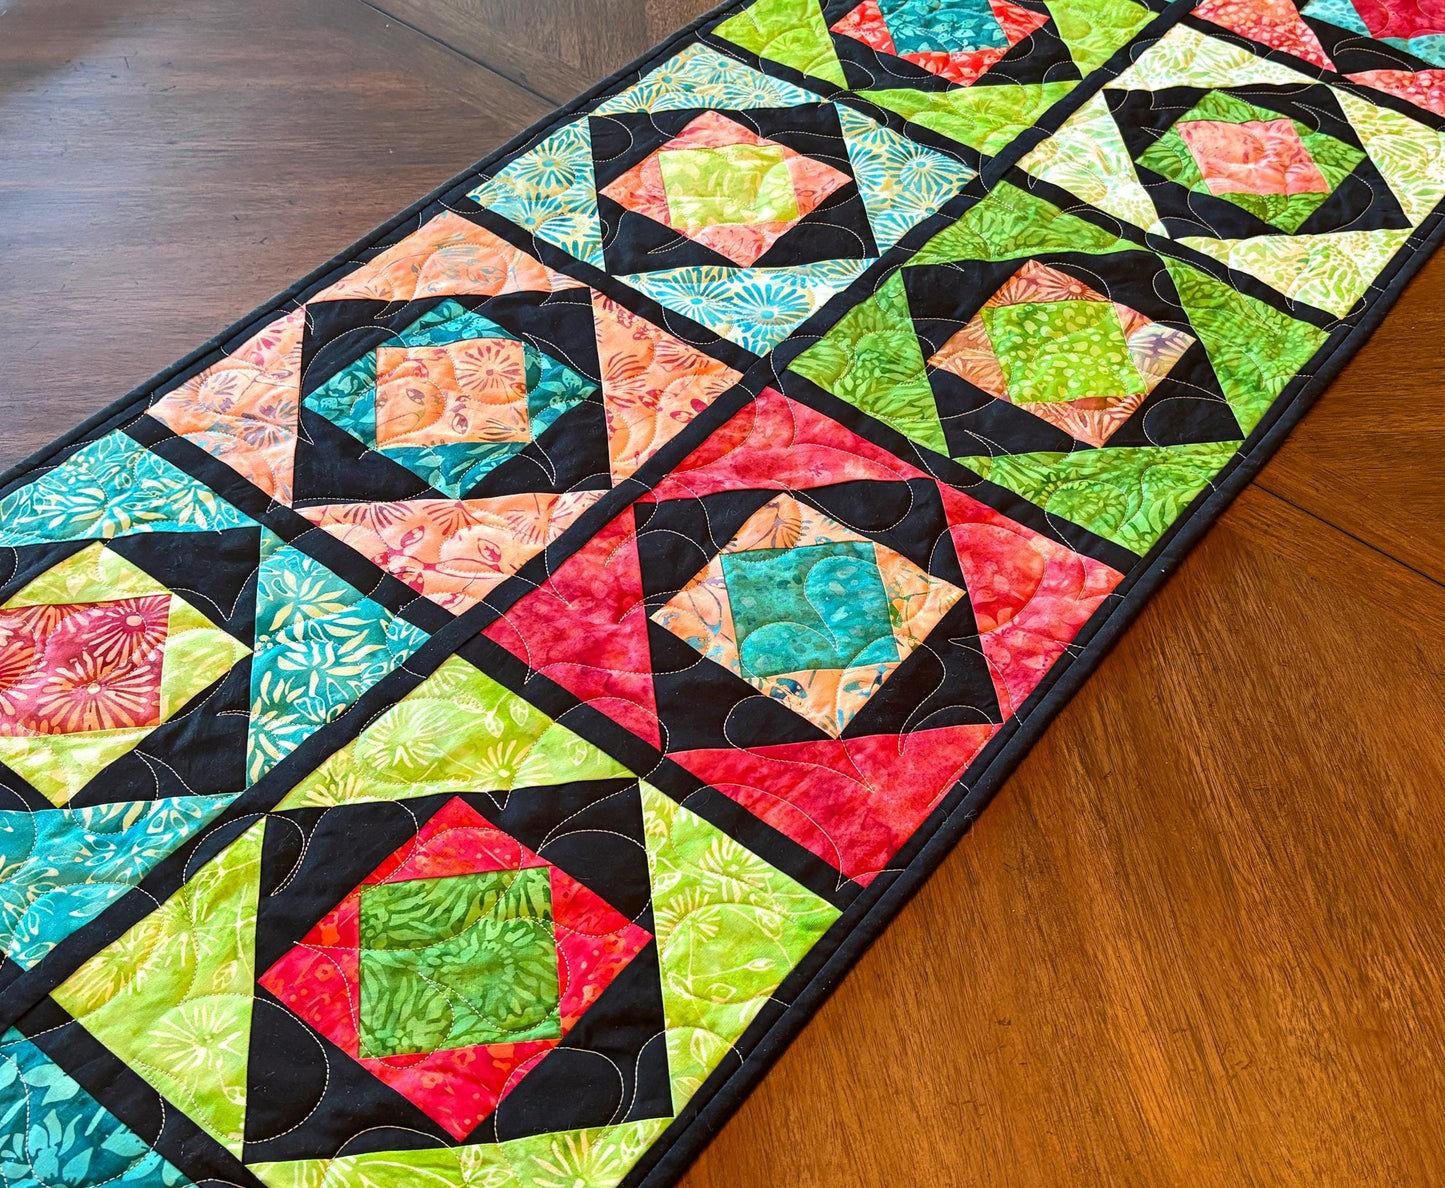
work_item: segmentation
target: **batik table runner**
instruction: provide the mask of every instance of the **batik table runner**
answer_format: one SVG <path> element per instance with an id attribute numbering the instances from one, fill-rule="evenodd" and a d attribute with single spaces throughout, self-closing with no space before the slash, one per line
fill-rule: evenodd
<path id="1" fill-rule="evenodd" d="M 6 478 L 0 496 L 0 1169 L 9 1188 L 222 1184 L 252 1188 L 593 1188 L 668 1183 L 980 807 L 1166 570 L 1260 464 L 1434 246 L 1445 179 L 1445 12 L 1417 0 L 1217 0 L 1152 8 L 1132 0 L 762 0 L 718 11 L 515 142 Z"/>

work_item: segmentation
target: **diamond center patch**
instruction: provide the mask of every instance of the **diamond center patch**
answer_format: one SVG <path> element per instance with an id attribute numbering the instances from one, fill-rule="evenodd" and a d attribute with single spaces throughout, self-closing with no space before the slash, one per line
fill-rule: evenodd
<path id="1" fill-rule="evenodd" d="M 1056 268 L 1030 261 L 997 291 L 968 323 L 951 337 L 929 360 L 929 365 L 951 372 L 996 398 L 1009 401 L 1091 445 L 1101 446 L 1121 427 L 1196 341 L 1190 333 L 1157 323 Z"/>
<path id="2" fill-rule="evenodd" d="M 386 883 L 364 889 L 360 898 L 360 1055 L 374 1057 L 425 1053 L 480 1044 L 502 1044 L 561 1038 L 556 942 L 553 934 L 550 876 L 545 866 L 520 870 Z"/>
<path id="3" fill-rule="evenodd" d="M 755 512 L 715 558 L 651 618 L 699 652 L 836 737 L 962 596 L 965 591 L 929 574 L 903 556 L 848 529 L 790 495 L 780 495 Z"/>
<path id="4" fill-rule="evenodd" d="M 380 447 L 423 446 L 470 442 L 526 442 L 531 440 L 527 401 L 528 395 L 524 344 L 510 339 L 474 339 L 430 347 L 382 348 L 377 351 L 376 436 Z"/>
<path id="5" fill-rule="evenodd" d="M 1207 120 L 1183 121 L 1177 126 L 1211 192 L 1217 195 L 1229 193 L 1277 194 L 1328 193 L 1331 188 L 1306 148 L 1292 120 L 1281 117 L 1275 120 L 1234 123 Z"/>
<path id="6" fill-rule="evenodd" d="M 1109 302 L 1082 300 L 1001 305 L 984 310 L 985 325 L 1001 364 L 1008 389 L 1022 401 L 1051 403 L 1105 395 L 1141 396 L 1146 390 L 1144 381 L 1130 359 L 1127 342 L 1116 310 Z"/>
<path id="7" fill-rule="evenodd" d="M 932 0 L 864 0 L 831 27 L 834 32 L 860 42 L 879 53 L 892 55 L 963 87 L 975 82 L 1019 43 L 1047 24 L 1049 17 L 1004 0 L 969 0 L 965 3 L 937 3 Z"/>
<path id="8" fill-rule="evenodd" d="M 78 605 L 50 605 L 0 609 L 0 732 L 7 735 L 65 733 L 156 726 L 161 722 L 161 676 L 170 602 L 168 594 Z"/>
<path id="9" fill-rule="evenodd" d="M 1329 134 L 1222 91 L 1210 91 L 1138 157 L 1138 164 L 1197 193 L 1209 194 L 1242 208 L 1263 222 L 1294 235 L 1366 157 L 1362 151 Z"/>
<path id="10" fill-rule="evenodd" d="M 895 663 L 900 658 L 893 633 L 889 604 L 872 543 L 837 541 L 798 549 L 741 551 L 722 555 L 722 568 L 737 631 L 740 662 L 744 671 L 763 678 L 789 672 Z"/>
<path id="11" fill-rule="evenodd" d="M 0 760 L 19 772 L 55 805 L 63 805 L 104 767 L 139 744 L 151 731 L 172 718 L 251 650 L 144 571 L 101 542 L 95 542 L 57 564 L 12 596 L 0 609 Z"/>
<path id="12" fill-rule="evenodd" d="M 260 978 L 260 983 L 314 1028 L 460 1140 L 468 1134 L 572 1028 L 653 936 L 618 913 L 594 892 L 490 822 L 460 798 L 454 798 L 323 918 Z"/>
<path id="13" fill-rule="evenodd" d="M 902 54 L 928 52 L 939 52 L 1008 47 L 1009 41 L 987 0 L 878 0 L 879 6 L 897 49 Z"/>
<path id="14" fill-rule="evenodd" d="M 784 150 L 778 145 L 738 143 L 711 148 L 665 150 L 657 155 L 668 205 L 674 225 L 700 231 L 709 226 L 795 220 L 800 216 Z"/>
<path id="15" fill-rule="evenodd" d="M 681 133 L 599 191 L 626 209 L 649 218 L 747 268 L 757 261 L 774 243 L 852 179 L 846 173 L 767 138 L 717 112 L 708 111 L 690 121 Z"/>

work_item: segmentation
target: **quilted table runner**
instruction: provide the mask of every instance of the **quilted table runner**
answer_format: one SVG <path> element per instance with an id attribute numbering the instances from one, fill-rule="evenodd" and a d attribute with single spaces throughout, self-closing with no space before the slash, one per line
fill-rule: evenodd
<path id="1" fill-rule="evenodd" d="M 0 506 L 0 1165 L 7 1187 L 576 1188 L 668 1184 L 980 808 L 1155 584 L 1268 455 L 1435 245 L 1445 189 L 1445 10 L 1431 0 L 1158 0 L 759 0 L 717 11 L 376 232 L 257 313 L 4 478 Z"/>

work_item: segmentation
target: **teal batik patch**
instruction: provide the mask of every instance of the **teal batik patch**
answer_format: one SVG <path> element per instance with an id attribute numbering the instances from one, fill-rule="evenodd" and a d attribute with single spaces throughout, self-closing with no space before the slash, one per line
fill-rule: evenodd
<path id="1" fill-rule="evenodd" d="M 879 0 L 879 6 L 899 54 L 961 51 L 1008 47 L 1009 41 L 987 0 Z"/>
<path id="2" fill-rule="evenodd" d="M 248 776 L 253 783 L 324 723 L 335 719 L 364 692 L 399 666 L 428 638 L 427 634 L 362 594 L 315 559 L 266 532 L 257 587 L 256 642 L 252 660 L 251 719 L 248 746 Z"/>
<path id="3" fill-rule="evenodd" d="M 9 958 L 26 969 L 142 880 L 155 866 L 210 821 L 235 797 L 231 796 L 200 796 L 28 812 L 0 812 L 0 946 Z"/>
<path id="4" fill-rule="evenodd" d="M 757 550 L 723 554 L 721 558 L 744 672 L 756 676 L 897 662 L 898 658 L 887 597 L 871 545 L 858 542 L 836 542 L 788 550 Z"/>
<path id="5" fill-rule="evenodd" d="M 7 1188 L 100 1188 L 122 1184 L 130 1188 L 183 1188 L 192 1182 L 100 1104 L 35 1045 L 12 1029 L 0 1037 L 0 1173 Z"/>
<path id="6" fill-rule="evenodd" d="M 39 478 L 0 499 L 0 547 L 73 540 L 96 539 L 140 532 L 200 532 L 252 526 L 254 522 L 204 485 L 119 430 L 88 443 Z"/>

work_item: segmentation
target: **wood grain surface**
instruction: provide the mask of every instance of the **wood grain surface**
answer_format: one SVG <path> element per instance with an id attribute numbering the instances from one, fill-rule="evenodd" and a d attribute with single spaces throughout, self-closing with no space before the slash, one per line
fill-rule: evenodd
<path id="1" fill-rule="evenodd" d="M 1445 651 L 1445 500 L 1438 474 L 1445 438 L 1434 404 L 1445 375 L 1445 256 L 1431 263 L 1263 474 L 1181 566 L 934 877 L 854 971 L 685 1178 L 687 1188 L 915 1184 L 1427 1184 L 1445 1181 L 1445 910 Z M 59 0 L 0 0 L 0 414 L 0 461 L 13 461 L 100 407 L 562 101 L 707 8 L 698 0 Z"/>
<path id="2" fill-rule="evenodd" d="M 549 111 L 554 105 L 353 0 L 0 0 L 0 407 L 5 414 L 0 466 L 23 457 L 185 353 Z"/>

